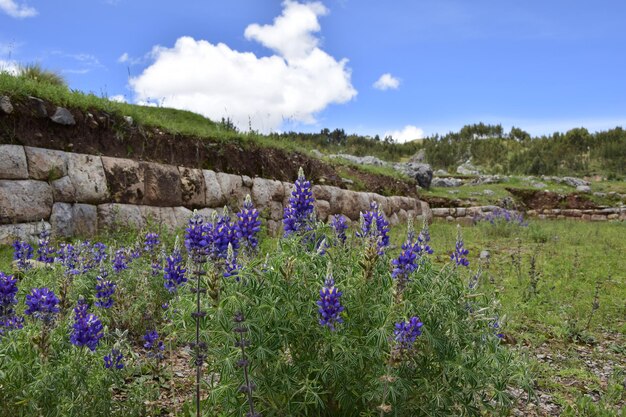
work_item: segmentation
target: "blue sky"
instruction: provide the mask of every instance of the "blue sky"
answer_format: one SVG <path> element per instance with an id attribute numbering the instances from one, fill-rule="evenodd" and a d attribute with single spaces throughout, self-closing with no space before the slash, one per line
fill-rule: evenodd
<path id="1" fill-rule="evenodd" d="M 189 109 L 216 119 L 230 116 L 242 129 L 318 131 L 322 128 L 344 128 L 347 132 L 382 136 L 389 133 L 400 140 L 458 129 L 465 124 L 483 122 L 517 126 L 539 135 L 582 126 L 594 131 L 626 124 L 626 1 L 595 1 L 397 0 L 390 2 L 363 0 L 328 0 L 313 2 L 254 0 L 204 1 L 106 0 L 0 0 L 0 65 L 6 69 L 17 63 L 35 62 L 61 73 L 72 88 L 134 103 L 147 103 Z"/>

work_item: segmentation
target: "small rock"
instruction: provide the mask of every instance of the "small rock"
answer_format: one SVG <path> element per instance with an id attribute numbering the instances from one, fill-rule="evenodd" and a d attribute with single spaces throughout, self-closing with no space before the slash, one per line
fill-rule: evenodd
<path id="1" fill-rule="evenodd" d="M 433 178 L 430 185 L 433 187 L 456 187 L 460 186 L 464 183 L 461 179 L 453 178 L 442 178 L 437 177 Z"/>
<path id="2" fill-rule="evenodd" d="M 48 116 L 44 101 L 43 100 L 36 97 L 29 96 L 28 98 L 33 112 L 36 117 L 44 118 Z"/>
<path id="3" fill-rule="evenodd" d="M 480 173 L 477 167 L 475 167 L 469 160 L 457 167 L 457 173 L 461 175 L 480 175 Z"/>
<path id="4" fill-rule="evenodd" d="M 480 259 L 485 259 L 485 260 L 490 258 L 490 252 L 487 250 L 482 250 L 480 253 Z"/>
<path id="5" fill-rule="evenodd" d="M 11 103 L 10 98 L 7 96 L 0 96 L 0 111 L 6 114 L 11 114 L 13 111 L 13 107 Z"/>
<path id="6" fill-rule="evenodd" d="M 95 119 L 93 115 L 94 114 L 88 113 L 86 115 L 87 120 L 87 124 L 90 128 L 95 129 L 99 127 L 99 125 L 97 121 Z"/>
<path id="7" fill-rule="evenodd" d="M 134 122 L 133 118 L 130 116 L 125 116 L 123 117 L 127 124 L 132 127 Z"/>
<path id="8" fill-rule="evenodd" d="M 489 189 L 485 189 L 484 191 L 483 189 L 483 195 L 490 196 L 491 196 L 495 195 L 495 192 Z"/>
<path id="9" fill-rule="evenodd" d="M 532 184 L 531 182 L 531 187 L 538 189 L 543 189 L 547 188 L 547 185 L 545 183 L 541 182 L 533 182 Z"/>
<path id="10" fill-rule="evenodd" d="M 442 169 L 439 169 L 434 172 L 435 177 L 436 176 L 448 176 L 450 175 L 447 171 Z"/>
<path id="11" fill-rule="evenodd" d="M 354 181 L 346 178 L 341 178 L 342 182 L 342 183 L 350 185 L 354 184 Z"/>
<path id="12" fill-rule="evenodd" d="M 591 192 L 591 190 L 590 186 L 586 185 L 580 185 L 576 187 L 576 191 L 579 192 L 587 193 Z"/>
<path id="13" fill-rule="evenodd" d="M 57 107 L 55 113 L 49 118 L 54 122 L 63 125 L 75 125 L 76 123 L 72 114 L 70 111 L 62 107 Z"/>

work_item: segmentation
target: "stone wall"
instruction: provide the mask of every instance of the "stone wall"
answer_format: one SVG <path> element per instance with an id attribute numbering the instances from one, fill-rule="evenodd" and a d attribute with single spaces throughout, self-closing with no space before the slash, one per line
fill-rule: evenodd
<path id="1" fill-rule="evenodd" d="M 248 193 L 264 217 L 270 234 L 279 233 L 284 208 L 293 190 L 293 184 L 279 181 L 127 159 L 74 153 L 16 145 L 0 145 L 0 243 L 10 243 L 14 238 L 31 239 L 41 230 L 42 224 L 58 236 L 91 236 L 100 231 L 118 227 L 144 227 L 150 225 L 172 229 L 185 225 L 194 208 L 207 214 L 226 205 L 237 211 Z M 356 192 L 332 186 L 314 185 L 313 191 L 318 219 L 325 221 L 332 214 L 343 214 L 354 221 L 359 219 L 359 213 L 368 209 L 371 201 L 377 201 L 392 225 L 405 221 L 409 215 L 418 218 L 431 215 L 428 204 L 413 198 L 398 196 L 387 197 L 372 193 Z"/>
<path id="2" fill-rule="evenodd" d="M 525 214 L 529 217 L 533 217 L 541 219 L 570 219 L 584 221 L 626 221 L 626 207 L 617 207 L 613 208 L 593 209 L 556 209 L 528 210 Z M 495 210 L 498 206 L 474 206 L 476 207 L 456 208 L 432 208 L 432 217 L 437 218 L 444 219 L 466 225 L 473 224 L 475 219 Z"/>

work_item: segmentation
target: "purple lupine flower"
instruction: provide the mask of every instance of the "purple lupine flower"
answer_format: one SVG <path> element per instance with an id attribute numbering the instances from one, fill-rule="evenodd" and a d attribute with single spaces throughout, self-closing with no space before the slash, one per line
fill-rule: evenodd
<path id="1" fill-rule="evenodd" d="M 150 330 L 152 331 L 147 331 L 143 338 L 145 342 L 144 347 L 148 352 L 148 357 L 153 357 L 157 359 L 162 359 L 163 357 L 162 351 L 164 350 L 164 345 L 163 341 L 159 340 L 159 335 L 156 330 Z"/>
<path id="2" fill-rule="evenodd" d="M 141 257 L 142 252 L 140 247 L 134 246 L 136 247 L 131 248 L 130 252 L 129 253 L 129 262 L 130 262 Z"/>
<path id="3" fill-rule="evenodd" d="M 24 241 L 15 240 L 13 244 L 14 251 L 13 258 L 17 263 L 18 268 L 23 271 L 28 269 L 32 267 L 29 261 L 33 256 L 33 250 L 32 246 L 28 243 Z"/>
<path id="4" fill-rule="evenodd" d="M 99 265 L 102 262 L 107 259 L 108 254 L 107 256 L 106 250 L 107 248 L 105 244 L 100 242 L 96 242 L 96 243 L 92 245 L 91 249 L 92 253 L 92 258 L 95 264 Z"/>
<path id="5" fill-rule="evenodd" d="M 194 261 L 196 261 L 208 254 L 209 249 L 212 244 L 212 224 L 208 223 L 204 223 L 203 219 L 199 214 L 195 214 L 188 220 L 188 225 L 185 231 L 185 246 Z"/>
<path id="6" fill-rule="evenodd" d="M 493 330 L 494 334 L 500 339 L 504 339 L 505 335 L 501 332 L 500 328 L 500 324 L 498 316 L 496 316 L 493 321 L 491 321 L 489 325 Z"/>
<path id="7" fill-rule="evenodd" d="M 213 259 L 218 260 L 227 258 L 229 245 L 231 245 L 236 254 L 239 247 L 239 243 L 235 224 L 231 222 L 230 214 L 227 207 L 224 207 L 222 216 L 219 216 L 213 228 L 213 232 L 212 243 L 213 243 L 212 254 Z"/>
<path id="8" fill-rule="evenodd" d="M 79 299 L 77 306 L 73 310 L 75 314 L 72 334 L 70 336 L 70 342 L 76 346 L 80 347 L 87 346 L 91 351 L 95 351 L 101 337 L 103 337 L 103 326 L 99 318 L 93 314 L 88 312 L 89 305 L 82 299 Z"/>
<path id="9" fill-rule="evenodd" d="M 30 293 L 26 297 L 25 303 L 27 307 L 23 314 L 31 315 L 37 319 L 41 319 L 45 324 L 49 324 L 53 321 L 55 314 L 59 312 L 59 300 L 54 293 L 45 287 L 43 288 L 33 288 Z"/>
<path id="10" fill-rule="evenodd" d="M 364 213 L 361 213 L 361 231 L 356 233 L 358 237 L 376 239 L 380 255 L 384 252 L 384 248 L 389 245 L 389 223 L 380 209 L 376 201 L 370 202 L 370 210 Z"/>
<path id="11" fill-rule="evenodd" d="M 431 239 L 427 223 L 425 219 L 424 221 L 423 227 L 418 235 L 417 240 L 414 247 L 414 251 L 420 256 L 428 254 L 433 254 L 433 250 L 428 243 Z"/>
<path id="12" fill-rule="evenodd" d="M 171 255 L 166 258 L 166 264 L 164 270 L 164 287 L 170 292 L 176 292 L 178 288 L 188 281 L 185 275 L 186 271 L 181 253 L 179 249 L 175 248 Z"/>
<path id="13" fill-rule="evenodd" d="M 337 214 L 332 217 L 331 226 L 335 232 L 336 237 L 338 238 L 341 243 L 345 243 L 347 238 L 346 231 L 348 227 L 345 216 Z"/>
<path id="14" fill-rule="evenodd" d="M 249 195 L 247 195 L 245 199 L 241 210 L 237 213 L 236 232 L 238 240 L 243 247 L 252 252 L 258 247 L 258 239 L 255 235 L 260 231 L 261 223 L 259 219 L 259 212 L 254 206 Z"/>
<path id="15" fill-rule="evenodd" d="M 13 305 L 17 304 L 17 300 L 16 296 L 18 289 L 17 284 L 18 280 L 12 275 L 7 275 L 0 271 L 0 318 L 8 317 L 13 314 Z"/>
<path id="16" fill-rule="evenodd" d="M 326 238 L 325 237 L 320 240 L 320 241 L 316 243 L 315 247 L 317 255 L 321 256 L 325 255 L 327 250 L 330 248 L 330 244 L 328 243 Z"/>
<path id="17" fill-rule="evenodd" d="M 417 261 L 418 257 L 411 242 L 408 239 L 402 246 L 402 251 L 398 258 L 392 260 L 393 269 L 392 272 L 392 278 L 398 281 L 398 287 L 403 289 L 410 280 L 410 275 L 417 269 L 418 265 Z"/>
<path id="18" fill-rule="evenodd" d="M 468 255 L 469 251 L 464 248 L 464 243 L 462 238 L 460 226 L 457 229 L 457 238 L 455 247 L 455 251 L 450 255 L 450 259 L 455 262 L 458 267 L 459 265 L 467 267 L 469 266 L 469 260 L 464 256 Z"/>
<path id="19" fill-rule="evenodd" d="M 159 234 L 150 232 L 145 235 L 144 242 L 144 248 L 143 248 L 145 252 L 152 254 L 160 244 L 161 243 L 159 238 Z"/>
<path id="20" fill-rule="evenodd" d="M 123 249 L 118 249 L 115 253 L 114 259 L 113 262 L 113 268 L 114 272 L 119 273 L 123 270 L 127 269 L 128 267 L 128 261 L 126 253 L 126 251 L 122 248 Z"/>
<path id="21" fill-rule="evenodd" d="M 288 236 L 294 233 L 299 233 L 311 230 L 311 224 L 313 220 L 314 200 L 310 181 L 306 180 L 302 167 L 298 173 L 298 177 L 294 184 L 295 188 L 289 200 L 289 205 L 284 210 L 283 220 L 284 228 L 284 237 Z"/>
<path id="22" fill-rule="evenodd" d="M 113 297 L 115 293 L 116 285 L 113 281 L 107 280 L 108 275 L 107 271 L 103 269 L 97 277 L 96 294 L 97 301 L 95 303 L 96 307 L 101 307 L 107 309 L 112 307 L 114 302 L 114 298 Z"/>
<path id="23" fill-rule="evenodd" d="M 37 260 L 46 264 L 50 264 L 54 262 L 54 258 L 55 250 L 51 247 L 50 242 L 50 232 L 44 228 L 40 233 L 39 236 L 37 253 L 38 255 Z"/>
<path id="24" fill-rule="evenodd" d="M 340 304 L 340 297 L 342 296 L 342 292 L 337 289 L 329 266 L 324 285 L 320 291 L 320 300 L 316 302 L 319 307 L 318 311 L 320 316 L 319 324 L 328 327 L 332 330 L 335 330 L 335 325 L 344 322 L 340 315 L 345 308 Z"/>
<path id="25" fill-rule="evenodd" d="M 4 318 L 0 317 L 0 337 L 4 336 L 7 333 L 12 330 L 22 329 L 24 320 L 23 317 L 12 315 Z"/>
<path id="26" fill-rule="evenodd" d="M 236 281 L 240 280 L 238 274 L 242 266 L 237 262 L 237 257 L 230 243 L 228 247 L 228 252 L 225 265 L 225 269 L 223 273 L 223 277 L 226 278 L 231 277 L 235 277 Z"/>
<path id="27" fill-rule="evenodd" d="M 57 256 L 56 260 L 64 266 L 65 270 L 68 275 L 76 275 L 80 273 L 80 270 L 78 269 L 79 261 L 79 253 L 77 249 L 71 244 L 61 244 L 57 252 Z"/>
<path id="28" fill-rule="evenodd" d="M 400 349 L 411 349 L 417 337 L 422 333 L 421 329 L 423 325 L 419 318 L 420 317 L 412 316 L 408 321 L 395 323 L 394 338 Z"/>
<path id="29" fill-rule="evenodd" d="M 499 208 L 499 207 L 490 212 L 477 218 L 476 220 L 481 221 L 487 221 L 493 225 L 497 223 L 503 223 L 512 224 L 523 227 L 527 227 L 528 223 L 524 219 L 523 214 L 515 211 L 511 211 L 504 208 Z"/>
<path id="30" fill-rule="evenodd" d="M 124 356 L 120 351 L 116 349 L 112 349 L 110 354 L 104 356 L 104 365 L 106 369 L 114 368 L 119 370 L 124 368 L 124 361 L 123 363 Z"/>

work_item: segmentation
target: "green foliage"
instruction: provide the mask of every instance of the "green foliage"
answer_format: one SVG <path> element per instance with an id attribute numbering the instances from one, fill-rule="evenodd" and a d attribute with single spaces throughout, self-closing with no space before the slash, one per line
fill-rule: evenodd
<path id="1" fill-rule="evenodd" d="M 67 88 L 67 84 L 64 78 L 59 74 L 53 71 L 44 69 L 38 64 L 27 64 L 19 68 L 19 73 L 18 77 L 25 80 L 31 80 L 37 83 L 47 84 L 63 88 Z"/>

